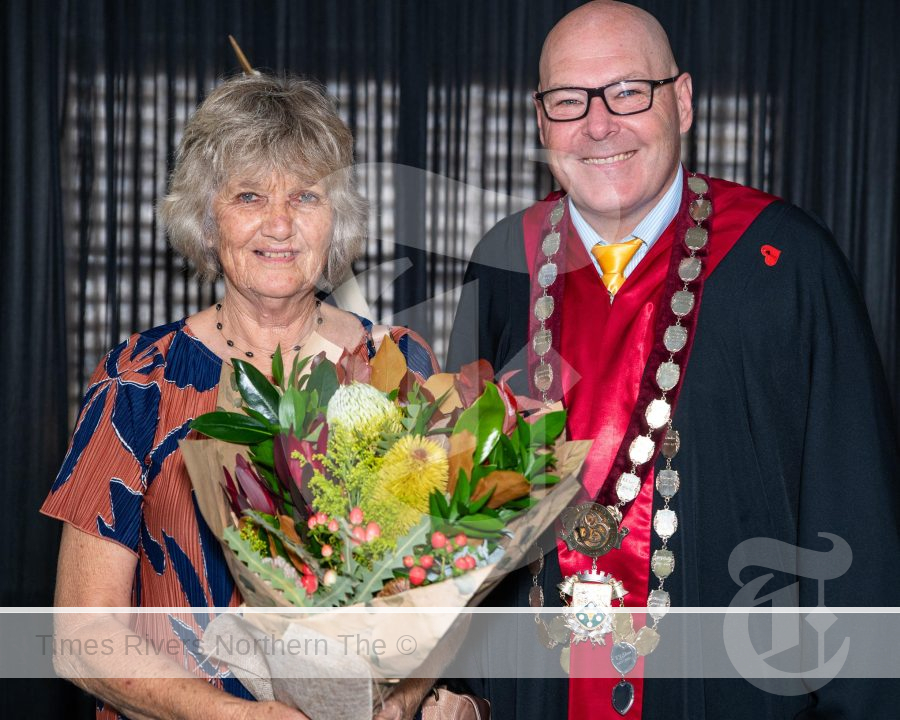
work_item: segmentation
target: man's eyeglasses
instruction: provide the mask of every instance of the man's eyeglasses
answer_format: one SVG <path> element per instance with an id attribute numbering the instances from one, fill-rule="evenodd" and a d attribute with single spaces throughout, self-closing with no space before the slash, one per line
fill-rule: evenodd
<path id="1" fill-rule="evenodd" d="M 658 80 L 626 80 L 591 89 L 574 87 L 553 88 L 533 95 L 535 100 L 541 102 L 545 114 L 549 120 L 561 122 L 574 121 L 584 118 L 588 113 L 591 100 L 595 97 L 601 97 L 610 114 L 623 116 L 641 113 L 651 109 L 653 102 L 654 90 L 659 87 L 674 82 L 681 74 L 669 78 Z"/>

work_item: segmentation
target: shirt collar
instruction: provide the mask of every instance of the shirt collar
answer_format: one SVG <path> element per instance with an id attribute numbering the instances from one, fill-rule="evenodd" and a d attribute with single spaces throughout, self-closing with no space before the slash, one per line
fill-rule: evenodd
<path id="1" fill-rule="evenodd" d="M 675 178 L 663 197 L 638 224 L 630 235 L 620 240 L 626 240 L 636 237 L 641 239 L 648 251 L 662 234 L 677 214 L 682 194 L 683 174 L 683 167 L 679 164 L 677 173 Z M 569 195 L 568 204 L 573 224 L 586 249 L 590 254 L 590 250 L 596 243 L 609 244 L 588 223 L 577 209 Z"/>

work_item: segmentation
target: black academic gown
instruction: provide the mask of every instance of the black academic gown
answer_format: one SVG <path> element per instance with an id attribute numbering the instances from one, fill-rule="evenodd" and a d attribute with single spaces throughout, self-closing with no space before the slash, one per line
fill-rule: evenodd
<path id="1" fill-rule="evenodd" d="M 817 534 L 831 533 L 846 541 L 852 551 L 852 564 L 841 577 L 825 581 L 823 598 L 811 563 L 802 560 L 800 569 L 783 557 L 780 568 L 752 566 L 759 553 L 736 554 L 739 581 L 746 583 L 769 573 L 773 575 L 757 596 L 788 588 L 800 606 L 895 606 L 900 598 L 900 576 L 891 569 L 900 555 L 897 447 L 886 385 L 865 307 L 842 255 L 828 231 L 796 207 L 776 201 L 761 213 L 706 281 L 694 345 L 673 421 L 683 440 L 675 465 L 684 481 L 673 503 L 681 524 L 669 542 L 678 566 L 665 585 L 676 607 L 727 607 L 741 588 L 729 574 L 729 557 L 742 540 L 771 537 L 793 546 L 828 552 L 833 544 Z M 900 682 L 892 680 L 834 680 L 814 692 L 790 695 L 768 692 L 740 678 L 649 679 L 645 680 L 643 716 L 646 720 L 796 718 L 893 718 L 900 714 Z M 448 370 L 482 356 L 498 371 L 525 367 L 530 293 L 519 213 L 501 221 L 482 239 L 471 259 L 450 342 Z M 493 701 L 495 719 L 567 718 L 567 681 L 471 679 L 468 684 Z M 648 676 L 656 663 L 702 651 L 701 636 L 674 630 L 667 636 L 664 618 L 659 649 L 647 659 Z M 524 569 L 509 577 L 484 605 L 527 607 L 531 576 Z M 555 601 L 560 576 L 555 549 L 548 553 L 542 581 L 548 606 Z M 521 654 L 546 652 L 533 638 L 533 621 L 530 628 L 510 651 Z M 777 264 L 768 266 L 760 250 L 766 244 L 781 250 Z M 843 638 L 840 619 L 825 636 Z M 851 653 L 864 651 L 861 643 L 851 640 Z M 892 664 L 889 648 L 876 648 Z M 523 371 L 517 391 L 525 391 Z"/>

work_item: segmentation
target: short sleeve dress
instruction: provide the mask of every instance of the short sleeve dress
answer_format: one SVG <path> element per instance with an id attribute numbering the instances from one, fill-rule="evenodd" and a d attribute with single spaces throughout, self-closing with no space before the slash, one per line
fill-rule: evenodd
<path id="1" fill-rule="evenodd" d="M 218 543 L 201 516 L 177 442 L 189 435 L 191 420 L 215 409 L 223 361 L 194 336 L 184 319 L 134 335 L 108 353 L 91 376 L 68 452 L 40 512 L 69 523 L 85 532 L 119 543 L 138 557 L 132 592 L 133 607 L 223 607 L 240 605 L 241 598 L 230 575 Z M 176 658 L 204 671 L 211 682 L 239 697 L 251 697 L 229 672 L 200 653 L 198 638 L 211 618 L 195 612 L 189 616 L 163 615 L 138 615 L 135 630 L 171 648 L 171 638 L 178 638 Z M 439 369 L 429 346 L 415 333 L 404 328 L 390 328 L 389 334 L 406 358 L 409 369 L 424 379 Z M 354 352 L 370 359 L 376 350 L 370 321 L 360 318 L 366 338 Z M 98 700 L 97 717 L 112 720 L 124 717 Z"/>

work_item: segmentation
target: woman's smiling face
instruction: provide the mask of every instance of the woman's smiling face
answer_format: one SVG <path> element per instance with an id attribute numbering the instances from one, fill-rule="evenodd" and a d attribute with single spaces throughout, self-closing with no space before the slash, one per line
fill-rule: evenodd
<path id="1" fill-rule="evenodd" d="M 333 213 L 322 183 L 312 183 L 278 172 L 259 175 L 238 173 L 229 178 L 213 200 L 212 213 L 218 233 L 218 257 L 227 283 L 244 296 L 259 299 L 288 298 L 313 291 L 326 263 L 333 227 Z"/>

